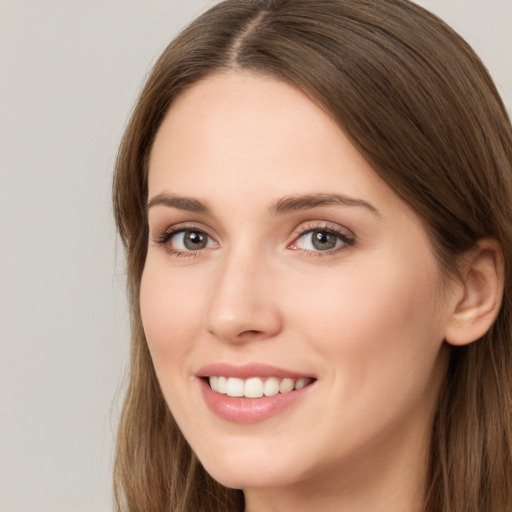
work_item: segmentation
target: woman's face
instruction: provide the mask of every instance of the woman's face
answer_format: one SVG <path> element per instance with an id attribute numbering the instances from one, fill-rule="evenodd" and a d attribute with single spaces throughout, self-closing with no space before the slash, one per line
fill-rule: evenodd
<path id="1" fill-rule="evenodd" d="M 249 488 L 308 486 L 360 472 L 370 478 L 373 471 L 411 472 L 422 458 L 446 364 L 443 342 L 448 300 L 426 231 L 416 214 L 381 180 L 329 116 L 298 90 L 275 79 L 247 73 L 232 72 L 209 77 L 180 96 L 170 109 L 157 135 L 150 158 L 148 214 L 150 237 L 140 296 L 143 324 L 156 372 L 169 408 L 190 445 L 210 474 L 226 486 Z"/>

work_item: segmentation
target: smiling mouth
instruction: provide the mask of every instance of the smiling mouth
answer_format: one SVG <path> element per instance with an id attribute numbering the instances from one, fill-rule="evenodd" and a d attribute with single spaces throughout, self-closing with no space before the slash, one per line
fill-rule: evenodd
<path id="1" fill-rule="evenodd" d="M 263 378 L 259 377 L 252 377 L 245 379 L 235 377 L 215 376 L 211 376 L 206 379 L 213 391 L 232 397 L 254 398 L 269 397 L 281 394 L 286 394 L 303 388 L 311 384 L 315 379 L 306 377 L 302 377 L 297 379 L 272 377 Z"/>

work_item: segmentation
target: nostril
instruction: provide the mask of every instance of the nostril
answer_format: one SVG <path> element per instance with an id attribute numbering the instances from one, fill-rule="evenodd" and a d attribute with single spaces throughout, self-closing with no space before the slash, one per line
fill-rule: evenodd
<path id="1" fill-rule="evenodd" d="M 245 330 L 241 332 L 236 336 L 239 340 L 246 339 L 252 339 L 266 336 L 264 332 L 259 330 Z"/>

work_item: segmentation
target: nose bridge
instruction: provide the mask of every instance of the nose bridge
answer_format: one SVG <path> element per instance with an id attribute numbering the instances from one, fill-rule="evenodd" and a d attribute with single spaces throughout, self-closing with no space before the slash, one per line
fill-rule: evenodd
<path id="1" fill-rule="evenodd" d="M 272 294 L 271 269 L 266 257 L 259 252 L 252 251 L 247 247 L 241 245 L 228 251 L 219 263 L 218 273 L 207 308 L 205 320 L 205 327 L 208 332 L 226 341 L 236 342 L 257 338 L 261 339 L 271 337 L 279 332 L 281 325 L 281 316 Z"/>

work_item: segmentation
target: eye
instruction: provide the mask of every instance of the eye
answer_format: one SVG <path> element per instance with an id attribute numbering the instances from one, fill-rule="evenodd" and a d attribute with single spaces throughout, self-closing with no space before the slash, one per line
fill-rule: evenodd
<path id="1" fill-rule="evenodd" d="M 354 241 L 353 237 L 337 229 L 330 227 L 316 227 L 314 228 L 305 228 L 302 232 L 289 247 L 291 249 L 298 249 L 306 251 L 319 252 L 331 252 L 349 245 L 353 245 Z"/>
<path id="2" fill-rule="evenodd" d="M 172 245 L 178 250 L 187 250 L 191 251 L 200 250 L 205 248 L 211 246 L 211 239 L 204 232 L 198 231 L 187 230 L 176 233 L 171 237 Z"/>
<path id="3" fill-rule="evenodd" d="M 161 245 L 165 246 L 166 250 L 174 254 L 180 254 L 193 253 L 205 249 L 217 247 L 217 244 L 208 234 L 201 230 L 195 229 L 179 228 L 181 229 L 170 229 L 163 233 L 155 242 Z"/>

